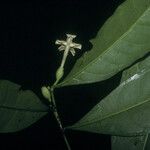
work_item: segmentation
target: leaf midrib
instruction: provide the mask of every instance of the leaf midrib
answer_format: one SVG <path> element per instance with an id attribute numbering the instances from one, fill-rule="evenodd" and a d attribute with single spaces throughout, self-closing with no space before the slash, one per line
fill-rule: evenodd
<path id="1" fill-rule="evenodd" d="M 92 124 L 98 122 L 102 121 L 108 118 L 110 118 L 116 115 L 118 115 L 122 113 L 130 110 L 136 107 L 138 107 L 150 101 L 150 98 L 149 98 L 144 101 L 136 104 L 132 106 L 126 108 L 122 110 L 109 115 L 107 115 L 103 118 L 99 120 L 93 121 L 89 123 L 85 123 L 76 127 L 72 127 L 74 128 L 77 128 Z"/>
<path id="2" fill-rule="evenodd" d="M 134 27 L 134 25 L 135 27 L 138 21 L 139 21 L 142 16 L 144 16 L 144 15 L 149 9 L 149 5 L 148 7 L 142 14 L 135 22 L 129 29 L 127 32 L 126 32 L 117 40 L 108 48 L 95 59 L 89 63 L 83 68 L 78 72 L 73 75 L 72 74 L 72 78 L 76 78 L 79 74 L 85 70 L 86 70 L 86 68 L 90 65 L 91 65 L 96 61 L 99 59 L 101 59 L 99 58 L 103 56 L 101 55 L 105 55 L 107 52 L 108 54 L 111 49 L 111 46 L 112 48 L 115 44 L 119 44 L 117 43 L 121 41 L 119 40 L 121 40 L 127 35 L 131 32 Z M 59 87 L 65 83 L 67 83 L 70 79 L 71 81 L 71 77 L 69 78 L 63 82 L 62 82 L 55 87 Z"/>

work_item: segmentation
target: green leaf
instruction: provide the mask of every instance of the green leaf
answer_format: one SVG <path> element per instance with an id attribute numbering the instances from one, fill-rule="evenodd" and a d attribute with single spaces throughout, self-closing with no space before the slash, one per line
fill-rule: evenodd
<path id="1" fill-rule="evenodd" d="M 147 134 L 150 130 L 150 83 L 150 57 L 149 57 L 143 61 L 138 63 L 129 69 L 126 74 L 130 75 L 129 76 L 126 80 L 121 83 L 118 87 L 105 98 L 101 101 L 87 114 L 78 122 L 74 125 L 70 127 L 71 129 L 82 130 L 91 132 L 107 134 L 125 136 L 131 136 Z"/>
<path id="2" fill-rule="evenodd" d="M 111 149 L 114 150 L 121 150 L 119 149 L 124 150 L 145 150 L 146 146 L 146 142 L 147 143 L 149 138 L 150 138 L 148 134 L 140 136 L 125 137 L 119 136 L 112 136 L 111 139 Z M 125 71 L 124 71 L 121 79 L 121 83 L 122 83 L 127 80 L 131 77 L 138 72 L 138 69 L 140 64 L 139 63 L 133 67 L 132 68 Z M 141 65 L 145 65 L 147 64 L 143 64 Z"/>
<path id="3" fill-rule="evenodd" d="M 114 150 L 146 150 L 146 145 L 148 144 L 146 144 L 148 141 L 148 137 L 149 139 L 148 133 L 147 135 L 141 136 L 130 137 L 126 137 L 112 136 L 111 141 L 112 145 L 111 143 L 111 149 Z"/>
<path id="4" fill-rule="evenodd" d="M 148 134 L 141 136 L 126 137 L 116 136 L 112 136 L 111 139 L 112 150 L 118 150 L 122 149 L 123 150 L 145 150 L 145 147 L 148 140 L 147 141 L 148 137 Z M 129 69 L 126 71 L 124 71 L 122 76 L 121 83 L 127 80 L 137 72 L 138 72 L 138 68 L 140 67 L 137 67 L 141 64 L 136 64 L 135 66 L 130 69 Z M 143 67 L 142 67 L 143 69 L 144 65 L 147 65 L 143 63 L 142 62 Z"/>
<path id="5" fill-rule="evenodd" d="M 92 40 L 93 47 L 90 51 L 85 53 L 77 62 L 69 74 L 61 83 L 56 86 L 58 87 L 72 85 L 91 83 L 101 81 L 109 78 L 124 68 L 128 66 L 138 59 L 144 56 L 150 49 L 150 41 L 149 43 L 150 35 L 150 0 L 126 0 L 123 4 L 119 6 L 113 16 L 111 16 L 98 33 L 95 39 Z"/>
<path id="6" fill-rule="evenodd" d="M 42 117 L 47 114 L 48 108 L 47 106 L 42 103 L 39 99 L 33 92 L 28 90 L 24 91 L 20 90 L 20 85 L 18 85 L 9 81 L 5 80 L 0 80 L 0 132 L 13 132 L 18 131 L 25 128 L 29 126 L 38 120 Z"/>

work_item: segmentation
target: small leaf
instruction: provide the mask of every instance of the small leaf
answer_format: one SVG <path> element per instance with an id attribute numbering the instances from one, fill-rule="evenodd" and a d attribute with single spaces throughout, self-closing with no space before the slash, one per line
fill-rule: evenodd
<path id="1" fill-rule="evenodd" d="M 150 48 L 150 41 L 149 43 L 150 35 L 150 0 L 126 0 L 123 4 L 118 7 L 113 16 L 111 16 L 98 33 L 95 39 L 92 40 L 93 47 L 90 51 L 85 53 L 77 62 L 69 74 L 61 83 L 56 86 L 58 87 L 72 85 L 83 84 L 97 82 L 107 79 L 114 75 L 121 70 L 131 64 L 136 60 L 142 57 L 149 52 Z"/>
<path id="2" fill-rule="evenodd" d="M 38 120 L 42 117 L 47 114 L 48 108 L 47 106 L 42 103 L 39 99 L 33 92 L 28 90 L 24 91 L 20 90 L 20 86 L 16 84 L 6 80 L 0 80 L 0 132 L 13 132 L 21 130 L 28 127 L 29 126 Z"/>
<path id="3" fill-rule="evenodd" d="M 133 66 L 128 70 L 127 70 L 126 74 L 130 74 L 126 80 L 121 83 L 119 87 L 118 87 L 105 98 L 101 101 L 88 113 L 78 122 L 74 125 L 70 127 L 71 129 L 82 130 L 91 132 L 107 134 L 125 136 L 131 136 L 147 134 L 150 130 L 150 83 L 150 57 L 149 57 L 141 62 L 140 62 Z"/>

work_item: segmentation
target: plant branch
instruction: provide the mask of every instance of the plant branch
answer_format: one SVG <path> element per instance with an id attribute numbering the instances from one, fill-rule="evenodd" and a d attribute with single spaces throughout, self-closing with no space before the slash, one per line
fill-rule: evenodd
<path id="1" fill-rule="evenodd" d="M 45 98 L 48 99 L 51 104 L 50 105 L 50 106 L 52 109 L 54 115 L 56 119 L 61 131 L 65 142 L 68 149 L 69 150 L 71 150 L 70 146 L 65 134 L 64 129 L 63 127 L 58 113 L 56 104 L 54 94 L 54 88 L 63 76 L 64 74 L 64 67 L 69 51 L 74 57 L 75 53 L 75 49 L 74 51 L 75 47 L 77 49 L 81 49 L 81 44 L 74 43 L 73 40 L 76 36 L 76 35 L 67 34 L 66 33 L 67 37 L 66 41 L 60 40 L 56 40 L 55 44 L 62 45 L 58 48 L 60 52 L 61 51 L 64 50 L 64 52 L 62 60 L 59 68 L 57 69 L 56 74 L 56 80 L 52 86 L 47 88 L 45 87 L 42 88 L 42 93 Z"/>
<path id="2" fill-rule="evenodd" d="M 68 150 L 72 150 L 71 149 L 70 145 L 66 137 L 63 126 L 62 125 L 60 118 L 58 113 L 56 104 L 54 94 L 54 90 L 52 86 L 50 90 L 52 91 L 50 91 L 51 93 L 51 97 L 53 108 L 53 110 L 52 110 L 55 117 L 59 126 L 61 132 L 65 142 Z"/>

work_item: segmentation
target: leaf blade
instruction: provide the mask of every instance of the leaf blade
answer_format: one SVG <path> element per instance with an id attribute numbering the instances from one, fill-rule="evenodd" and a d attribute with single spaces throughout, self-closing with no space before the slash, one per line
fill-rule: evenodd
<path id="1" fill-rule="evenodd" d="M 82 130 L 92 132 L 107 134 L 123 136 L 129 136 L 142 135 L 148 132 L 149 132 L 150 126 L 150 121 L 149 117 L 150 113 L 149 106 L 150 108 L 150 84 L 149 86 L 150 78 L 150 57 L 149 57 L 143 61 L 138 63 L 126 71 L 129 72 L 133 69 L 132 73 L 128 76 L 129 78 L 122 82 L 118 88 L 117 88 L 109 95 L 100 102 L 88 113 L 78 122 L 74 125 L 70 127 L 71 129 Z"/>
<path id="2" fill-rule="evenodd" d="M 47 114 L 48 108 L 48 107 L 43 104 L 33 92 L 28 90 L 24 91 L 20 90 L 20 86 L 16 84 L 6 80 L 0 80 L 0 131 L 1 133 L 10 132 L 15 132 L 23 129 L 29 126 L 38 120 L 42 117 Z"/>
<path id="3" fill-rule="evenodd" d="M 149 51 L 150 47 L 148 40 L 150 37 L 150 29 L 149 31 L 150 24 L 150 20 L 148 19 L 150 16 L 150 0 L 146 0 L 142 1 L 138 0 L 126 0 L 126 2 L 119 7 L 116 11 L 114 15 L 108 20 L 99 32 L 96 38 L 92 40 L 93 47 L 92 50 L 83 55 L 77 62 L 69 74 L 61 83 L 56 86 L 58 87 L 71 85 L 91 83 L 101 81 L 107 79 L 115 74 L 132 63 L 139 58 L 143 56 Z"/>

